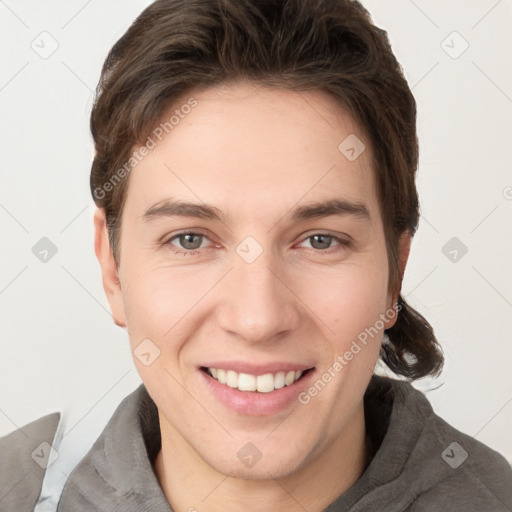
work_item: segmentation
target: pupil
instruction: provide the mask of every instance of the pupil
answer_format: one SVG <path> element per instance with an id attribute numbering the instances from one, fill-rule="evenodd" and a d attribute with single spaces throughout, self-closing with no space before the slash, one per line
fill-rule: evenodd
<path id="1" fill-rule="evenodd" d="M 318 239 L 321 247 L 315 247 L 324 249 L 329 247 L 329 244 L 331 237 L 327 235 L 314 235 L 313 238 L 315 241 L 316 243 L 316 239 Z M 313 246 L 315 246 L 315 243 L 313 243 Z"/>
<path id="2" fill-rule="evenodd" d="M 187 235 L 182 235 L 182 243 L 185 248 L 192 249 L 196 249 L 200 246 L 195 246 L 194 243 L 189 241 L 189 238 L 198 237 L 202 236 L 201 235 L 195 234 L 185 234 Z M 183 244 L 183 240 L 184 238 L 185 242 Z M 191 244 L 193 246 L 188 246 Z"/>

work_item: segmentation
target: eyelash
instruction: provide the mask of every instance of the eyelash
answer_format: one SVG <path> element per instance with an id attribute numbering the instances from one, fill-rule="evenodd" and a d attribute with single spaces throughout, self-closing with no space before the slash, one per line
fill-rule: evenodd
<path id="1" fill-rule="evenodd" d="M 318 235 L 329 237 L 336 241 L 339 245 L 332 248 L 324 249 L 319 249 L 309 248 L 316 253 L 322 255 L 335 253 L 342 248 L 347 249 L 351 247 L 351 242 L 339 237 L 332 233 L 326 232 L 317 232 L 310 235 L 302 240 L 303 242 Z M 170 243 L 174 240 L 185 235 L 198 235 L 204 238 L 209 239 L 207 235 L 198 231 L 184 231 L 174 235 L 162 244 L 176 254 L 191 255 L 196 255 L 203 249 L 208 249 L 208 248 L 185 250 L 178 250 Z"/>

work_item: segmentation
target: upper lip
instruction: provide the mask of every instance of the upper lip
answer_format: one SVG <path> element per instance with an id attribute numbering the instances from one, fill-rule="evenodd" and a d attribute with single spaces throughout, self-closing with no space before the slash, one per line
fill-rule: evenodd
<path id="1" fill-rule="evenodd" d="M 274 374 L 280 371 L 304 371 L 313 367 L 313 365 L 308 365 L 286 361 L 280 362 L 259 363 L 239 361 L 234 361 L 213 361 L 200 366 L 200 367 L 221 369 L 234 371 L 238 373 L 243 373 L 256 376 L 270 373 Z"/>

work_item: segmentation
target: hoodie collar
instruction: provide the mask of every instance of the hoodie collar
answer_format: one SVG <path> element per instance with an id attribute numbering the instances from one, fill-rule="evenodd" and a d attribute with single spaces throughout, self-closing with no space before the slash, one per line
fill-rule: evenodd
<path id="1" fill-rule="evenodd" d="M 436 482 L 448 474 L 449 468 L 440 455 L 449 442 L 441 438 L 433 423 L 435 415 L 426 397 L 409 383 L 373 374 L 364 397 L 366 425 L 374 453 L 371 461 L 357 482 L 325 510 L 325 512 L 357 511 L 363 510 L 371 504 L 380 503 L 384 511 L 385 496 L 389 496 L 395 510 L 402 510 L 398 504 L 397 499 L 409 500 L 422 490 L 418 483 L 418 468 L 427 465 L 421 471 L 425 474 L 435 475 Z M 77 492 L 85 499 L 101 510 L 112 498 L 126 510 L 151 510 L 155 512 L 172 512 L 152 467 L 153 462 L 161 447 L 158 409 L 142 383 L 138 388 L 124 399 L 89 452 L 70 475 L 71 484 L 65 486 L 58 512 L 80 510 L 66 507 L 65 503 L 75 503 L 72 493 Z M 426 443 L 440 454 L 435 460 L 429 462 L 422 447 Z M 411 473 L 416 476 L 408 478 Z"/>

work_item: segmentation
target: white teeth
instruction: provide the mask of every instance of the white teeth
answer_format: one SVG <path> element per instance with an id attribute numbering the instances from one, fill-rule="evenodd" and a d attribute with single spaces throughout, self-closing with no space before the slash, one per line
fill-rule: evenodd
<path id="1" fill-rule="evenodd" d="M 281 371 L 277 373 L 274 378 L 274 383 L 275 389 L 279 389 L 285 386 L 285 372 L 283 371 Z"/>
<path id="2" fill-rule="evenodd" d="M 256 380 L 256 378 L 252 375 L 241 373 L 240 373 L 238 377 L 238 389 L 242 391 L 256 391 L 257 387 Z"/>
<path id="3" fill-rule="evenodd" d="M 226 384 L 231 387 L 233 388 L 237 388 L 238 386 L 238 374 L 232 370 L 228 370 L 226 373 Z"/>
<path id="4" fill-rule="evenodd" d="M 292 384 L 300 378 L 303 372 L 301 371 L 280 371 L 275 374 L 269 373 L 257 376 L 243 373 L 239 374 L 232 370 L 227 370 L 212 368 L 208 368 L 208 373 L 222 384 L 225 384 L 232 388 L 237 388 L 241 391 L 257 391 L 261 393 L 268 393 Z"/>
<path id="5" fill-rule="evenodd" d="M 286 373 L 285 380 L 285 385 L 289 385 L 293 383 L 294 381 L 295 376 L 295 372 L 294 371 L 290 371 Z"/>
<path id="6" fill-rule="evenodd" d="M 275 389 L 274 384 L 274 375 L 270 373 L 262 375 L 261 375 L 257 377 L 257 391 L 260 392 L 267 393 L 272 391 Z"/>

